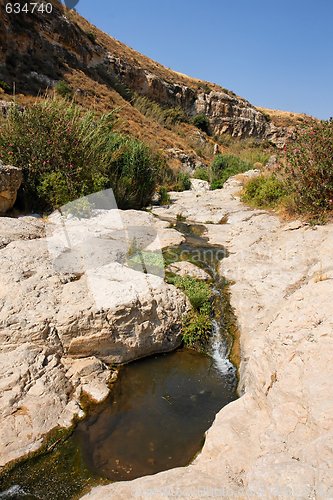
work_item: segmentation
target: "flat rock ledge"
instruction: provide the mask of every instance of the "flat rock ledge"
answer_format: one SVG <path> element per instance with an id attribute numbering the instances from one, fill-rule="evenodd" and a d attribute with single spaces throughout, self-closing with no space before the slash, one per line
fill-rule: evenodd
<path id="1" fill-rule="evenodd" d="M 166 269 L 166 271 L 173 273 L 181 277 L 185 277 L 187 276 L 196 279 L 206 281 L 210 280 L 211 276 L 205 271 L 194 264 L 186 261 L 178 261 L 180 262 L 175 262 L 169 265 Z"/>
<path id="2" fill-rule="evenodd" d="M 203 450 L 190 466 L 171 470 L 134 480 L 94 488 L 85 498 L 92 500 L 116 499 L 227 498 L 325 499 L 333 497 L 333 397 L 332 390 L 333 368 L 333 268 L 332 264 L 333 224 L 311 227 L 301 222 L 285 223 L 273 215 L 260 210 L 250 210 L 241 203 L 238 196 L 242 181 L 232 178 L 222 190 L 201 194 L 189 192 L 175 196 L 175 204 L 169 209 L 156 209 L 167 216 L 187 211 L 188 218 L 196 222 L 211 220 L 215 223 L 207 225 L 207 234 L 211 243 L 226 245 L 230 256 L 224 260 L 219 271 L 231 281 L 231 301 L 237 315 L 241 332 L 240 398 L 221 410 L 207 433 Z M 223 217 L 223 224 L 215 224 Z"/>
<path id="3" fill-rule="evenodd" d="M 38 449 L 45 435 L 54 427 L 70 427 L 74 417 L 84 417 L 80 404 L 81 395 L 85 395 L 98 403 L 109 395 L 109 385 L 115 375 L 110 371 L 109 364 L 126 362 L 142 357 L 175 349 L 181 343 L 180 330 L 181 318 L 189 307 L 186 297 L 174 286 L 166 284 L 156 268 L 163 246 L 182 242 L 182 236 L 166 224 L 155 223 L 155 217 L 145 212 L 112 210 L 101 211 L 90 218 L 81 220 L 74 217 L 64 219 L 57 213 L 47 221 L 30 217 L 14 219 L 0 217 L 0 469 L 10 462 Z"/>

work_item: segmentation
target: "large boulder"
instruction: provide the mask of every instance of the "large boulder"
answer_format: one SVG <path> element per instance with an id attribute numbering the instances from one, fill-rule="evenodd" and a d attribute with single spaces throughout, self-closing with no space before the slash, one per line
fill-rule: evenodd
<path id="1" fill-rule="evenodd" d="M 16 167 L 12 166 L 5 166 L 0 161 L 0 214 L 4 214 L 13 207 L 16 200 L 17 192 L 22 182 L 23 177 L 22 170 Z"/>
<path id="2" fill-rule="evenodd" d="M 125 362 L 148 355 L 171 350 L 181 344 L 180 325 L 182 317 L 189 307 L 186 297 L 173 286 L 165 283 L 162 275 L 149 273 L 157 270 L 161 251 L 160 233 L 167 231 L 167 241 L 178 240 L 178 233 L 173 229 L 155 226 L 155 218 L 148 213 L 132 211 L 105 210 L 90 218 L 81 219 L 74 217 L 62 219 L 59 215 L 46 221 L 29 217 L 18 219 L 0 218 L 0 227 L 5 227 L 5 237 L 0 253 L 0 467 L 39 447 L 45 434 L 56 426 L 69 426 L 74 416 L 83 416 L 79 398 L 83 392 L 96 401 L 101 401 L 109 392 L 110 364 Z M 46 227 L 47 237 L 42 237 Z"/>
<path id="3" fill-rule="evenodd" d="M 217 208 L 225 211 L 224 224 L 208 224 L 207 233 L 210 244 L 227 246 L 229 256 L 221 261 L 220 272 L 230 283 L 231 304 L 236 314 L 241 334 L 240 398 L 226 406 L 217 414 L 214 423 L 207 433 L 203 449 L 191 465 L 128 481 L 118 482 L 95 488 L 86 496 L 87 500 L 122 499 L 220 498 L 265 499 L 327 499 L 333 497 L 333 401 L 332 394 L 333 362 L 332 266 L 333 224 L 312 227 L 299 221 L 287 222 L 261 210 L 251 210 L 240 202 L 239 193 L 242 187 L 239 176 L 228 181 L 223 188 L 197 198 L 192 194 L 192 204 L 187 192 L 175 201 L 175 205 L 164 211 L 164 217 L 187 211 L 193 220 L 200 220 L 204 210 L 208 219 L 213 219 Z"/>

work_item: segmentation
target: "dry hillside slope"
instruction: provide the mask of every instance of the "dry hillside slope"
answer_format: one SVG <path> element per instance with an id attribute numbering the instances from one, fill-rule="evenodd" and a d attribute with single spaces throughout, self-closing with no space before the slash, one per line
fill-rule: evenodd
<path id="1" fill-rule="evenodd" d="M 214 141 L 191 124 L 191 119 L 198 114 L 205 114 L 209 120 L 212 136 L 218 137 L 226 133 L 238 138 L 268 139 L 274 143 L 280 143 L 286 133 L 286 127 L 276 127 L 266 111 L 262 111 L 232 92 L 217 85 L 194 79 L 168 69 L 135 51 L 94 27 L 74 11 L 67 10 L 58 0 L 52 0 L 53 14 L 31 13 L 16 15 L 6 13 L 4 6 L 5 0 L 0 0 L 0 89 L 3 99 L 11 100 L 14 87 L 18 102 L 26 103 L 50 90 L 60 81 L 66 81 L 72 88 L 75 100 L 86 107 L 102 111 L 117 107 L 119 117 L 118 128 L 144 140 L 154 148 L 162 150 L 175 161 L 175 166 L 182 164 L 191 169 L 210 160 L 212 156 Z M 166 124 L 163 119 L 166 112 L 175 117 L 174 122 Z M 147 98 L 139 108 L 135 103 L 139 96 Z M 144 108 L 154 107 L 154 113 L 147 113 Z"/>

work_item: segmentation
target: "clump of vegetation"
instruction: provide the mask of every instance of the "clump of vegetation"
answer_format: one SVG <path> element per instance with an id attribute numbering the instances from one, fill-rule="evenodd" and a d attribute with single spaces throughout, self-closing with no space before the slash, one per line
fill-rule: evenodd
<path id="1" fill-rule="evenodd" d="M 158 251 L 147 251 L 142 249 L 137 243 L 135 238 L 131 243 L 127 253 L 127 265 L 133 269 L 143 272 L 146 274 L 153 274 L 163 276 L 164 270 L 164 259 L 162 253 Z"/>
<path id="2" fill-rule="evenodd" d="M 158 193 L 159 195 L 159 199 L 158 201 L 160 205 L 167 205 L 171 203 L 171 199 L 167 189 L 165 186 L 161 186 Z"/>
<path id="3" fill-rule="evenodd" d="M 38 211 L 50 211 L 73 200 L 94 192 L 104 189 L 112 188 L 119 208 L 140 208 L 148 204 L 160 181 L 163 164 L 163 159 L 152 151 L 143 143 L 128 136 L 113 132 L 114 114 L 110 113 L 97 117 L 92 112 L 84 112 L 78 107 L 63 100 L 45 100 L 21 111 L 13 105 L 7 117 L 0 122 L 0 159 L 5 163 L 21 167 L 24 175 L 24 180 L 20 195 L 26 209 Z"/>
<path id="4" fill-rule="evenodd" d="M 132 104 L 143 114 L 148 117 L 156 121 L 166 128 L 172 128 L 175 124 L 188 121 L 187 117 L 183 110 L 179 107 L 163 107 L 156 102 L 144 96 L 136 94 L 132 100 Z"/>
<path id="5" fill-rule="evenodd" d="M 71 99 L 73 96 L 73 90 L 69 84 L 65 81 L 58 81 L 55 85 L 55 87 L 54 88 L 57 95 L 65 99 Z"/>
<path id="6" fill-rule="evenodd" d="M 204 114 L 203 113 L 197 115 L 192 118 L 192 124 L 199 129 L 209 135 L 210 133 L 210 123 L 208 117 Z"/>
<path id="7" fill-rule="evenodd" d="M 208 344 L 212 329 L 212 322 L 209 314 L 205 312 L 192 312 L 186 316 L 183 322 L 182 329 L 182 335 L 184 344 L 188 347 L 193 348 L 200 350 L 204 350 Z"/>
<path id="8" fill-rule="evenodd" d="M 205 349 L 210 336 L 212 327 L 211 314 L 212 310 L 211 301 L 211 293 L 209 285 L 207 283 L 191 277 L 171 276 L 168 281 L 183 291 L 189 299 L 193 309 L 183 320 L 182 333 L 184 344 L 189 347 L 201 350 Z"/>
<path id="9" fill-rule="evenodd" d="M 185 222 L 186 220 L 186 216 L 184 216 L 182 212 L 178 213 L 177 212 L 176 219 L 179 222 Z"/>
<path id="10" fill-rule="evenodd" d="M 179 276 L 175 276 L 170 278 L 170 282 L 182 290 L 188 297 L 194 309 L 199 312 L 200 310 L 210 307 L 210 300 L 211 294 L 209 285 L 205 282 L 188 276 L 183 277 Z"/>
<path id="11" fill-rule="evenodd" d="M 333 210 L 333 118 L 329 120 L 316 122 L 298 129 L 293 139 L 289 140 L 286 147 L 286 160 L 285 165 L 281 170 L 286 182 L 291 187 L 297 209 L 301 213 L 316 214 L 319 212 L 328 212 Z"/>
<path id="12" fill-rule="evenodd" d="M 176 181 L 172 189 L 172 190 L 180 192 L 180 191 L 184 191 L 192 189 L 191 188 L 191 180 L 189 174 L 184 172 L 179 172 L 176 178 Z"/>
<path id="13" fill-rule="evenodd" d="M 212 92 L 212 90 L 210 86 L 205 82 L 201 82 L 198 86 L 198 89 L 206 93 L 208 93 Z"/>
<path id="14" fill-rule="evenodd" d="M 268 175 L 260 175 L 249 180 L 245 185 L 242 200 L 257 207 L 264 208 L 275 208 L 282 200 L 288 194 L 286 184 L 274 174 Z"/>
<path id="15" fill-rule="evenodd" d="M 5 91 L 9 91 L 10 89 L 10 85 L 8 84 L 4 81 L 0 80 L 0 89 L 3 89 Z"/>
<path id="16" fill-rule="evenodd" d="M 246 171 L 251 169 L 252 165 L 236 156 L 228 154 L 219 154 L 215 156 L 215 157 L 211 165 L 211 189 L 217 189 L 222 188 L 227 179 L 232 176 Z"/>
<path id="17" fill-rule="evenodd" d="M 274 151 L 271 144 L 267 141 L 252 138 L 244 139 L 235 138 L 228 134 L 222 134 L 213 138 L 220 144 L 228 148 L 228 153 L 237 157 L 253 166 L 259 162 L 263 167 L 267 162 L 270 156 Z"/>
<path id="18" fill-rule="evenodd" d="M 194 172 L 193 174 L 193 178 L 202 180 L 207 181 L 209 182 L 210 178 L 210 173 L 207 167 L 197 167 Z"/>

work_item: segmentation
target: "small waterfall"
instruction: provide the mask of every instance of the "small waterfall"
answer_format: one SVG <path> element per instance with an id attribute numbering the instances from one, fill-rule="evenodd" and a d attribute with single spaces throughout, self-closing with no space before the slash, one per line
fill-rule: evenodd
<path id="1" fill-rule="evenodd" d="M 14 485 L 7 490 L 3 492 L 0 492 L 0 499 L 16 499 L 24 497 L 28 495 L 19 485 Z"/>
<path id="2" fill-rule="evenodd" d="M 214 361 L 216 368 L 224 375 L 229 375 L 235 377 L 236 369 L 229 359 L 228 360 L 229 351 L 226 339 L 221 335 L 221 329 L 219 324 L 214 318 L 212 321 L 212 337 L 211 341 L 210 354 Z"/>

